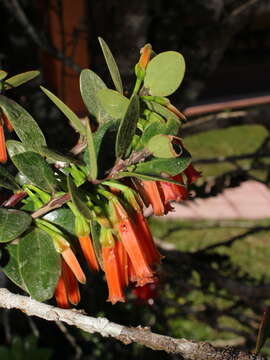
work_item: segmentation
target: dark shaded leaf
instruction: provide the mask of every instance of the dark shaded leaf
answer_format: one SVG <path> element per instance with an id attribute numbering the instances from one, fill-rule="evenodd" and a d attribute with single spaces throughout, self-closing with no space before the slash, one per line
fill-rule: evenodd
<path id="1" fill-rule="evenodd" d="M 39 301 L 44 301 L 51 298 L 53 295 L 60 275 L 61 267 L 60 256 L 56 251 L 51 237 L 44 231 L 36 228 L 20 239 L 18 251 L 18 259 L 21 276 L 25 285 L 26 289 L 30 296 Z"/>
<path id="2" fill-rule="evenodd" d="M 97 96 L 98 91 L 107 87 L 101 78 L 96 74 L 92 71 L 88 69 L 83 69 L 80 75 L 80 89 L 82 98 L 84 103 L 90 114 L 96 118 L 98 122 L 104 122 L 110 119 L 108 113 L 106 113 L 101 105 L 99 100 Z"/>
<path id="3" fill-rule="evenodd" d="M 123 87 L 121 78 L 118 67 L 114 58 L 106 42 L 100 37 L 98 37 L 99 42 L 102 49 L 103 54 L 110 73 L 112 79 L 116 89 L 119 93 L 123 94 Z"/>
<path id="4" fill-rule="evenodd" d="M 98 172 L 97 161 L 96 153 L 94 143 L 93 137 L 89 123 L 90 122 L 87 122 L 86 127 L 86 131 L 87 147 L 90 163 L 90 165 L 88 169 L 89 171 L 89 176 L 91 180 L 96 180 Z"/>
<path id="5" fill-rule="evenodd" d="M 101 90 L 97 92 L 97 97 L 101 105 L 106 112 L 107 113 L 114 119 L 122 119 L 124 116 L 126 112 L 129 105 L 129 99 L 122 95 L 118 92 L 114 90 L 108 89 L 107 88 Z"/>
<path id="6" fill-rule="evenodd" d="M 40 72 L 35 70 L 31 71 L 29 71 L 22 73 L 16 75 L 5 80 L 5 89 L 9 89 L 20 86 L 21 85 L 31 80 L 40 75 Z"/>
<path id="7" fill-rule="evenodd" d="M 15 179 L 4 167 L 0 165 L 0 187 L 2 187 L 11 190 L 19 190 L 20 188 L 18 184 L 16 183 Z"/>
<path id="8" fill-rule="evenodd" d="M 9 99 L 2 95 L 0 95 L 0 106 L 7 115 L 17 135 L 22 142 L 28 146 L 34 149 L 42 145 L 46 146 L 46 141 L 44 136 L 37 123 L 32 117 L 25 109 L 15 102 L 13 100 Z"/>
<path id="9" fill-rule="evenodd" d="M 74 163 L 72 164 L 80 165 L 84 165 L 84 162 L 81 160 L 72 156 L 64 155 L 61 154 L 55 151 L 48 148 L 48 147 L 43 146 L 39 148 L 38 151 L 41 155 L 47 158 L 52 161 L 57 162 L 63 162 L 67 164 Z"/>
<path id="10" fill-rule="evenodd" d="M 13 282 L 18 286 L 25 291 L 27 291 L 22 277 L 20 271 L 20 266 L 18 258 L 18 250 L 19 246 L 14 244 L 11 244 L 6 247 L 6 249 L 8 252 L 9 256 L 9 260 L 6 266 L 2 269 L 6 276 Z"/>
<path id="11" fill-rule="evenodd" d="M 120 124 L 117 135 L 115 152 L 117 158 L 124 157 L 126 154 L 132 141 L 132 139 L 135 133 L 140 113 L 140 108 L 139 97 L 135 94 L 131 99 L 128 107 L 124 117 Z"/>
<path id="12" fill-rule="evenodd" d="M 143 180 L 156 181 L 163 181 L 171 183 L 178 185 L 183 186 L 183 184 L 178 182 L 179 181 L 173 180 L 174 179 L 159 176 L 142 174 L 134 172 L 126 172 L 122 171 L 124 172 L 119 172 L 115 177 L 114 175 L 114 179 L 119 179 L 127 177 L 133 177 L 138 178 Z"/>
<path id="13" fill-rule="evenodd" d="M 85 135 L 86 134 L 86 130 L 82 122 L 76 114 L 61 100 L 55 95 L 47 89 L 41 86 L 41 89 L 50 99 L 58 108 L 69 120 L 72 125 L 81 135 Z"/>
<path id="14" fill-rule="evenodd" d="M 101 268 L 103 269 L 102 249 L 101 247 L 100 238 L 100 231 L 101 227 L 98 222 L 94 221 L 95 220 L 90 220 L 91 234 L 94 250 L 98 261 Z"/>
<path id="15" fill-rule="evenodd" d="M 91 220 L 92 218 L 91 212 L 86 203 L 86 199 L 82 199 L 82 195 L 79 192 L 70 176 L 67 179 L 68 190 L 71 197 L 72 201 L 74 205 L 77 209 L 86 219 Z"/>
<path id="16" fill-rule="evenodd" d="M 148 64 L 144 81 L 144 85 L 149 91 L 151 95 L 158 96 L 168 96 L 175 92 L 180 85 L 183 79 L 185 71 L 185 62 L 183 57 L 180 53 L 173 51 L 166 51 L 155 56 Z"/>
<path id="17" fill-rule="evenodd" d="M 76 236 L 75 229 L 75 219 L 74 215 L 70 209 L 61 208 L 61 209 L 54 210 L 44 216 L 43 219 L 44 219 L 60 227 L 60 229 L 65 231 L 72 235 Z"/>
<path id="18" fill-rule="evenodd" d="M 25 231 L 30 225 L 32 221 L 32 217 L 25 212 L 19 210 L 0 208 L 0 242 L 5 243 L 3 242 L 8 242 L 15 239 Z"/>
<path id="19" fill-rule="evenodd" d="M 44 159 L 42 156 L 36 153 L 28 151 L 28 152 L 21 153 L 12 157 L 11 158 L 14 164 L 20 172 L 28 178 L 33 184 L 46 191 L 50 193 L 54 191 L 57 186 L 57 182 L 55 177 L 53 171 L 48 163 Z"/>

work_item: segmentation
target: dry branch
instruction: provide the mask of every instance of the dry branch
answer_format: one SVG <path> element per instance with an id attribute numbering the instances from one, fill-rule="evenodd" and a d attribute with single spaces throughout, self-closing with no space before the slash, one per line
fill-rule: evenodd
<path id="1" fill-rule="evenodd" d="M 111 322 L 105 318 L 96 318 L 84 315 L 78 311 L 61 309 L 47 304 L 41 303 L 26 296 L 18 295 L 12 293 L 4 288 L 0 288 L 0 307 L 7 309 L 19 309 L 29 316 L 35 316 L 50 321 L 60 321 L 77 327 L 89 333 L 98 333 L 105 337 L 112 337 L 126 344 L 135 342 L 148 347 L 154 350 L 162 350 L 168 353 L 178 354 L 189 360 L 259 360 L 263 359 L 260 355 L 256 355 L 240 351 L 233 347 L 227 347 L 221 350 L 215 348 L 208 343 L 202 342 L 197 342 L 184 339 L 178 339 L 154 333 L 147 328 L 137 327 L 138 328 L 124 326 Z"/>

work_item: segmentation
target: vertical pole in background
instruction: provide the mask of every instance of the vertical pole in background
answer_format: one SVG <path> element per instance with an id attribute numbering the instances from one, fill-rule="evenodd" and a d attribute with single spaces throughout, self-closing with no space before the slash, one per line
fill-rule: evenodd
<path id="1" fill-rule="evenodd" d="M 48 16 L 47 23 L 47 29 L 52 45 L 57 49 L 70 58 L 78 65 L 82 68 L 89 68 L 89 62 L 88 34 L 87 17 L 87 4 L 86 0 L 49 0 L 46 5 L 50 8 L 45 10 L 43 15 Z M 61 61 L 46 53 L 43 54 L 43 64 L 44 78 L 49 88 L 58 96 L 74 111 L 80 116 L 85 116 L 86 112 L 85 108 L 81 99 L 79 88 L 79 74 Z"/>

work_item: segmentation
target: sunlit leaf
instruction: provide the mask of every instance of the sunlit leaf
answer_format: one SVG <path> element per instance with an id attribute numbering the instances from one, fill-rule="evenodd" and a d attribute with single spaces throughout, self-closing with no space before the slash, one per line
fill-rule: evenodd
<path id="1" fill-rule="evenodd" d="M 142 135 L 141 139 L 141 143 L 145 145 L 149 142 L 152 137 L 158 135 L 158 134 L 169 135 L 174 135 L 174 136 L 178 134 L 179 126 L 179 121 L 174 119 L 175 118 L 170 118 L 165 124 L 158 121 L 151 122 L 145 129 Z"/>
<path id="2" fill-rule="evenodd" d="M 158 96 L 168 96 L 175 92 L 180 85 L 183 79 L 185 71 L 185 62 L 183 57 L 180 53 L 173 51 L 168 51 L 159 54 L 152 59 L 148 64 L 144 81 L 144 85 L 149 91 L 151 95 Z"/>
<path id="3" fill-rule="evenodd" d="M 124 116 L 127 110 L 129 103 L 129 99 L 122 95 L 118 92 L 110 89 L 103 89 L 99 91 L 98 90 L 97 97 L 101 105 L 104 109 L 112 118 L 117 119 L 122 119 Z"/>
<path id="4" fill-rule="evenodd" d="M 40 72 L 35 70 L 33 71 L 29 71 L 22 73 L 16 75 L 5 80 L 5 87 L 6 89 L 10 89 L 16 87 L 17 87 L 31 80 L 40 75 Z"/>
<path id="5" fill-rule="evenodd" d="M 53 172 L 49 164 L 45 161 L 43 157 L 36 153 L 28 151 L 28 152 L 21 153 L 13 156 L 11 159 L 18 170 L 30 180 L 33 184 L 46 191 L 50 193 L 56 189 L 57 183 Z"/>
<path id="6" fill-rule="evenodd" d="M 182 151 L 180 145 L 177 145 L 177 149 L 173 144 L 173 138 L 174 137 L 163 134 L 160 134 L 153 136 L 146 145 L 146 149 L 150 151 L 153 155 L 154 156 L 158 158 L 173 158 L 178 157 L 181 153 Z"/>
<path id="7" fill-rule="evenodd" d="M 8 117 L 16 133 L 20 140 L 25 144 L 30 147 L 36 148 L 43 145 L 46 146 L 46 141 L 44 136 L 42 132 L 36 122 L 32 117 L 25 109 L 15 102 L 13 100 L 9 99 L 2 95 L 0 95 L 0 106 L 4 112 L 8 115 Z"/>
<path id="8" fill-rule="evenodd" d="M 19 210 L 0 208 L 0 243 L 8 242 L 15 239 L 20 235 L 31 225 L 32 219 L 30 215 L 25 212 Z"/>
<path id="9" fill-rule="evenodd" d="M 60 256 L 56 251 L 51 237 L 44 231 L 36 228 L 20 239 L 18 251 L 18 259 L 21 276 L 25 285 L 26 289 L 30 296 L 39 301 L 44 301 L 52 297 L 60 274 Z"/>
<path id="10" fill-rule="evenodd" d="M 179 124 L 179 126 L 181 125 L 181 121 L 180 121 L 178 116 L 174 113 L 168 109 L 164 106 L 158 103 L 151 101 L 145 101 L 144 99 L 145 104 L 147 105 L 148 109 L 160 115 L 166 119 L 168 120 L 172 118 L 176 120 Z"/>
<path id="11" fill-rule="evenodd" d="M 31 151 L 32 150 L 31 146 L 26 145 L 28 144 L 23 144 L 23 143 L 16 140 L 7 140 L 6 143 L 7 149 L 10 157 L 12 157 L 21 153 L 23 153 L 27 151 Z"/>
<path id="12" fill-rule="evenodd" d="M 5 79 L 8 74 L 6 71 L 2 70 L 0 70 L 0 81 L 4 79 Z"/>
<path id="13" fill-rule="evenodd" d="M 98 39 L 106 62 L 111 76 L 116 89 L 119 93 L 123 94 L 123 87 L 121 78 L 118 67 L 114 58 L 106 42 L 100 37 Z"/>
<path id="14" fill-rule="evenodd" d="M 69 120 L 72 125 L 80 134 L 85 135 L 86 131 L 84 126 L 78 116 L 61 100 L 55 95 L 47 89 L 41 86 L 41 89 L 50 99 L 58 108 Z"/>
<path id="15" fill-rule="evenodd" d="M 129 147 L 131 143 L 136 130 L 136 128 L 140 113 L 140 108 L 139 97 L 135 94 L 131 99 L 129 105 L 122 121 L 121 121 L 117 135 L 116 144 L 116 157 L 120 158 L 121 157 L 125 156 Z"/>
<path id="16" fill-rule="evenodd" d="M 106 89 L 107 87 L 103 81 L 99 76 L 89 69 L 83 69 L 80 75 L 80 89 L 82 98 L 84 103 L 90 114 L 96 118 L 98 122 L 105 122 L 110 118 L 107 112 L 103 109 L 97 96 L 98 91 L 102 89 Z"/>

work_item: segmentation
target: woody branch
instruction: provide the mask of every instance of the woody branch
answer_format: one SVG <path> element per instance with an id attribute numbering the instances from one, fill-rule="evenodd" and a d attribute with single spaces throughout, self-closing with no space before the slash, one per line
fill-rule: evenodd
<path id="1" fill-rule="evenodd" d="M 105 318 L 96 318 L 84 315 L 78 311 L 61 309 L 47 304 L 41 303 L 28 297 L 11 293 L 6 288 L 0 288 L 0 307 L 8 309 L 19 309 L 29 316 L 35 316 L 50 321 L 60 321 L 72 325 L 89 333 L 98 333 L 104 337 L 112 337 L 126 344 L 135 342 L 148 347 L 154 350 L 162 350 L 168 353 L 178 354 L 188 360 L 220 360 L 225 358 L 228 360 L 262 360 L 262 356 L 247 353 L 238 350 L 233 347 L 227 347 L 222 350 L 217 349 L 205 342 L 199 342 L 183 339 L 177 339 L 167 336 L 157 334 L 152 332 L 148 328 L 136 327 L 138 328 L 124 326 L 111 322 Z"/>

